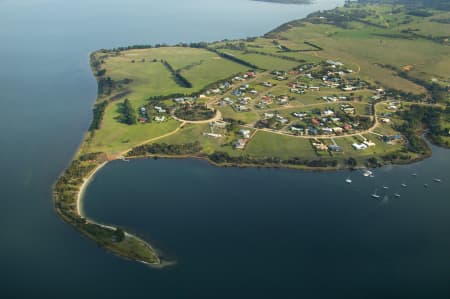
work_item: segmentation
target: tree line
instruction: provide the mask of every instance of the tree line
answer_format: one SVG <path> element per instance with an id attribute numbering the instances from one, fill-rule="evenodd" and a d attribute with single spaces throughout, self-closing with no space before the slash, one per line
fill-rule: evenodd
<path id="1" fill-rule="evenodd" d="M 103 119 L 105 110 L 108 104 L 108 102 L 106 101 L 102 101 L 104 102 L 99 103 L 94 106 L 93 113 L 93 118 L 89 131 L 92 131 L 100 129 L 101 123 Z"/>
<path id="2" fill-rule="evenodd" d="M 192 88 L 193 86 L 191 82 L 183 76 L 181 74 L 179 70 L 175 70 L 166 60 L 161 60 L 161 62 L 169 71 L 172 75 L 174 79 L 175 82 L 180 86 L 184 88 Z"/>
<path id="3" fill-rule="evenodd" d="M 137 117 L 136 112 L 128 99 L 125 99 L 121 106 L 122 117 L 122 121 L 125 123 L 129 125 L 132 125 L 137 123 Z"/>
<path id="4" fill-rule="evenodd" d="M 201 152 L 202 148 L 200 142 L 196 141 L 195 142 L 182 144 L 173 144 L 159 143 L 147 144 L 133 148 L 127 155 L 130 157 L 137 156 L 153 155 L 157 154 L 166 155 L 184 155 L 195 154 Z"/>

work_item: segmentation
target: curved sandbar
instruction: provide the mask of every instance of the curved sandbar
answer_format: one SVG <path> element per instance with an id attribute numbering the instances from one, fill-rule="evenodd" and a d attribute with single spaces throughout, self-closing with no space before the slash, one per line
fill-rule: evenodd
<path id="1" fill-rule="evenodd" d="M 100 247 L 104 248 L 121 257 L 149 265 L 161 265 L 161 261 L 157 253 L 151 245 L 134 234 L 127 232 L 120 228 L 109 225 L 101 224 L 85 217 L 82 206 L 83 195 L 88 185 L 97 172 L 106 165 L 110 161 L 104 161 L 100 163 L 92 161 L 87 162 L 86 166 L 80 166 L 80 157 L 72 162 L 71 166 L 65 172 L 54 186 L 54 195 L 55 207 L 58 214 L 65 221 L 70 224 L 85 236 L 97 243 Z M 75 172 L 81 175 L 75 177 L 71 177 Z"/>
<path id="2" fill-rule="evenodd" d="M 115 231 L 117 228 L 113 226 L 98 223 L 93 220 L 86 217 L 83 208 L 83 197 L 87 187 L 92 180 L 98 172 L 105 166 L 110 162 L 106 161 L 99 165 L 90 173 L 88 177 L 85 178 L 82 184 L 78 193 L 77 200 L 77 209 L 78 215 L 82 218 L 86 219 L 87 222 L 95 224 L 103 228 L 108 230 Z M 125 231 L 124 230 L 125 238 L 135 239 L 138 242 L 143 244 L 144 246 L 148 247 L 148 250 L 155 254 L 155 261 L 142 260 L 134 259 L 137 261 L 149 265 L 162 265 L 161 261 L 158 256 L 154 248 L 148 243 L 135 235 Z"/>

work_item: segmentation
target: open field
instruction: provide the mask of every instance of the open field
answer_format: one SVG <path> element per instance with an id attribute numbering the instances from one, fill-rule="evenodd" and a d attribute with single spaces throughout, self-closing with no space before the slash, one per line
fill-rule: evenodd
<path id="1" fill-rule="evenodd" d="M 292 138 L 288 136 L 259 131 L 254 137 L 248 145 L 246 149 L 246 153 L 258 157 L 265 157 L 272 156 L 284 159 L 295 157 L 299 157 L 307 159 L 315 159 L 317 156 L 308 139 Z"/>

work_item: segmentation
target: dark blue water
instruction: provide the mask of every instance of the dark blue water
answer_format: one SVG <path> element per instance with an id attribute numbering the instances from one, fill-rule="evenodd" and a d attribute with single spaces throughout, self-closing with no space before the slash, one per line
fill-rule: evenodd
<path id="1" fill-rule="evenodd" d="M 417 171 L 422 181 L 435 175 L 448 176 L 448 152 L 438 149 L 434 158 L 417 165 L 384 170 L 371 182 L 355 174 L 352 186 L 343 184 L 347 173 L 319 174 L 295 172 L 286 170 L 218 169 L 197 161 L 135 161 L 129 164 L 113 163 L 102 171 L 87 192 L 86 204 L 89 215 L 105 222 L 123 225 L 145 236 L 167 255 L 179 263 L 174 267 L 158 271 L 125 261 L 103 252 L 59 220 L 54 213 L 51 198 L 51 185 L 69 162 L 90 122 L 92 105 L 96 95 L 96 85 L 88 66 L 88 54 L 93 50 L 131 44 L 211 40 L 259 35 L 288 20 L 301 17 L 314 10 L 328 8 L 343 1 L 325 0 L 311 6 L 286 6 L 243 0 L 135 1 L 0 0 L 0 159 L 1 192 L 0 201 L 0 298 L 228 298 L 349 298 L 384 298 L 397 296 L 449 298 L 449 249 L 448 184 L 433 184 L 428 192 L 410 182 L 409 172 Z M 367 196 L 380 184 L 398 185 L 402 180 L 408 181 L 409 187 L 399 200 L 390 199 L 382 203 L 370 201 Z"/>
<path id="2" fill-rule="evenodd" d="M 310 173 L 289 170 L 217 168 L 198 160 L 137 160 L 129 162 L 114 162 L 101 171 L 86 193 L 85 206 L 88 215 L 102 222 L 122 225 L 134 230 L 149 240 L 168 258 L 178 262 L 175 266 L 161 270 L 143 271 L 141 279 L 149 278 L 158 294 L 164 292 L 170 299 L 182 295 L 187 297 L 240 298 L 448 298 L 450 294 L 450 217 L 449 182 L 433 183 L 433 177 L 447 177 L 450 164 L 448 151 L 436 148 L 433 159 L 404 167 L 388 167 L 377 170 L 375 178 L 364 178 L 360 172 Z M 384 198 L 378 201 L 371 199 L 370 194 L 376 190 Z M 354 182 L 349 185 L 343 181 L 349 176 Z M 429 183 L 429 189 L 424 188 L 423 183 Z M 396 192 L 401 194 L 400 198 L 393 197 Z"/>

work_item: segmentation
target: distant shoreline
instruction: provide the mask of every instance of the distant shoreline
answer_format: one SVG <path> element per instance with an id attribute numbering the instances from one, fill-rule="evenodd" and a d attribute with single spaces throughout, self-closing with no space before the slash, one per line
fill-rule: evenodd
<path id="1" fill-rule="evenodd" d="M 291 4 L 304 5 L 311 4 L 315 1 L 311 0 L 251 0 L 253 1 L 260 2 L 264 2 L 282 4 Z"/>

